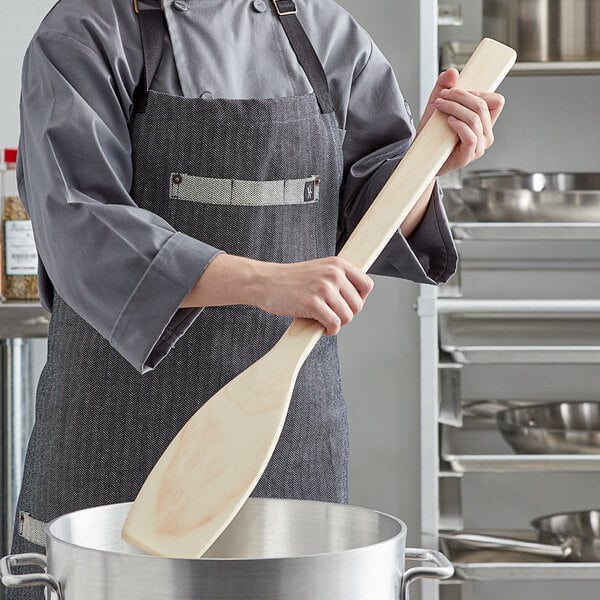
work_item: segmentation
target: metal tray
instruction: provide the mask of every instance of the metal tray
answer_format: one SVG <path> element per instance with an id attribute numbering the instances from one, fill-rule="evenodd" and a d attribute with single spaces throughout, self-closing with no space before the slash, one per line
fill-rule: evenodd
<path id="1" fill-rule="evenodd" d="M 492 582 L 497 581 L 520 580 L 593 580 L 600 579 L 600 563 L 575 563 L 549 562 L 545 559 L 520 553 L 491 550 L 473 550 L 465 549 L 440 538 L 440 546 L 442 550 L 455 566 L 455 577 L 463 580 Z M 537 541 L 537 536 L 534 531 L 526 530 L 481 530 L 468 532 L 509 537 L 529 541 Z"/>
<path id="2" fill-rule="evenodd" d="M 461 455 L 449 453 L 443 453 L 442 457 L 449 465 L 453 472 L 461 474 L 472 473 L 484 474 L 489 473 L 546 473 L 550 472 L 559 473 L 579 473 L 590 472 L 596 473 L 600 472 L 600 457 L 589 455 Z"/>
<path id="3" fill-rule="evenodd" d="M 463 364 L 517 363 L 567 363 L 574 364 L 600 362 L 600 303 L 593 301 L 468 301 L 449 299 L 439 302 L 440 346 L 443 351 L 449 353 L 456 362 Z"/>
<path id="4" fill-rule="evenodd" d="M 479 431 L 459 429 L 452 427 L 443 427 L 441 438 L 441 457 L 445 464 L 446 470 L 459 475 L 468 474 L 481 474 L 494 473 L 498 474 L 541 473 L 600 473 L 600 455 L 524 454 L 515 454 L 501 437 L 496 429 L 488 431 L 484 430 Z M 486 453 L 479 453 L 474 449 L 479 447 L 480 436 L 485 436 L 486 444 Z M 477 435 L 475 439 L 467 437 L 473 434 Z"/>

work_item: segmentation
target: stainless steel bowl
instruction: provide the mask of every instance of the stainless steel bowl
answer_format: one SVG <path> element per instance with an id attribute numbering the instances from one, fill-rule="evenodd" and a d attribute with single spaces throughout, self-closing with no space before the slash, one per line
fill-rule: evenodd
<path id="1" fill-rule="evenodd" d="M 507 443 L 518 453 L 529 454 L 600 454 L 600 402 L 562 402 L 550 404 L 506 409 L 498 412 L 496 416 L 498 427 Z"/>
<path id="2" fill-rule="evenodd" d="M 600 222 L 600 173 L 575 172 L 571 173 L 527 173 L 516 171 L 474 171 L 463 181 L 463 188 L 456 192 L 460 200 L 465 203 L 477 221 L 490 222 Z"/>

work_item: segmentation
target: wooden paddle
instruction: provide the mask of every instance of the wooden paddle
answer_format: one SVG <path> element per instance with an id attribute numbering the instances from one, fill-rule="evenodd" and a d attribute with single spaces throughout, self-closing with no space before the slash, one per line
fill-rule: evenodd
<path id="1" fill-rule="evenodd" d="M 299 370 L 325 329 L 313 320 L 295 319 L 273 349 L 220 390 L 190 419 L 166 450 L 148 477 L 132 507 L 122 533 L 124 539 L 150 553 L 177 558 L 198 558 L 205 552 L 235 516 L 254 488 L 270 459 L 280 435 Z M 451 153 L 458 139 L 446 122 L 446 117 L 436 112 L 428 122 L 342 249 L 340 256 L 366 272 L 391 238 Z M 507 74 L 517 57 L 513 50 L 492 40 L 483 39 L 461 74 L 457 86 L 467 90 L 493 91 Z"/>

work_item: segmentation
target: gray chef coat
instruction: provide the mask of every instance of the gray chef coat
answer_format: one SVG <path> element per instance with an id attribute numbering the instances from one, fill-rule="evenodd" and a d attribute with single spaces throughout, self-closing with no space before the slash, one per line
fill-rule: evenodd
<path id="1" fill-rule="evenodd" d="M 132 167 L 128 121 L 132 113 L 132 97 L 141 75 L 143 60 L 138 22 L 130 0 L 61 0 L 44 20 L 27 50 L 23 70 L 21 108 L 22 125 L 18 166 L 19 191 L 31 217 L 40 258 L 40 289 L 43 306 L 51 309 L 54 290 L 142 373 L 158 363 L 197 317 L 201 309 L 179 309 L 182 300 L 220 250 L 176 231 L 160 217 L 136 206 L 131 197 Z M 390 65 L 371 39 L 349 14 L 331 0 L 298 0 L 298 14 L 324 67 L 340 129 L 345 130 L 344 154 L 345 176 L 340 205 L 339 244 L 345 240 L 406 151 L 414 135 L 414 126 Z M 300 95 L 313 91 L 267 0 L 179 0 L 165 5 L 168 28 L 162 62 L 151 89 L 187 97 L 222 98 L 263 98 Z M 423 221 L 407 240 L 398 232 L 371 271 L 428 283 L 445 282 L 456 269 L 456 253 L 437 189 Z"/>

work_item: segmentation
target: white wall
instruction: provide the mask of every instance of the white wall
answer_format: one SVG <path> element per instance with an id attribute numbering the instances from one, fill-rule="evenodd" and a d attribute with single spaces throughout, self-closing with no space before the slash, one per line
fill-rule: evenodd
<path id="1" fill-rule="evenodd" d="M 18 104 L 20 85 L 20 69 L 27 44 L 45 13 L 53 6 L 56 0 L 28 0 L 24 2 L 18 2 L 14 0 L 0 0 L 0 87 L 1 91 L 0 100 L 0 148 L 17 146 L 19 125 Z"/>
<path id="2" fill-rule="evenodd" d="M 343 384 L 350 415 L 351 437 L 351 460 L 350 503 L 386 511 L 403 519 L 409 527 L 409 544 L 420 544 L 419 475 L 419 364 L 418 321 L 414 307 L 418 291 L 417 284 L 376 276 L 374 289 L 361 315 L 340 335 Z M 419 101 L 419 3 L 384 0 L 365 2 L 361 0 L 340 0 L 340 4 L 350 11 L 369 32 L 393 66 L 403 92 L 417 116 Z"/>

